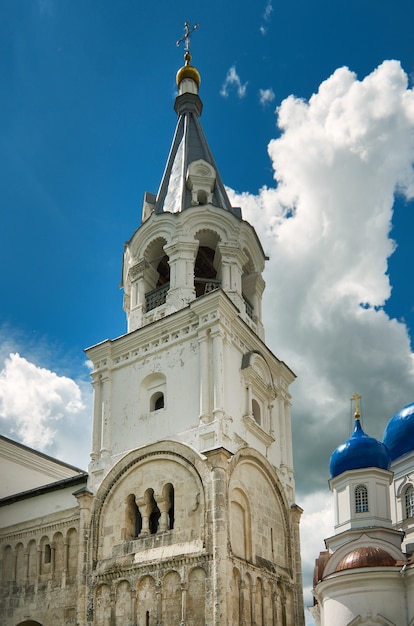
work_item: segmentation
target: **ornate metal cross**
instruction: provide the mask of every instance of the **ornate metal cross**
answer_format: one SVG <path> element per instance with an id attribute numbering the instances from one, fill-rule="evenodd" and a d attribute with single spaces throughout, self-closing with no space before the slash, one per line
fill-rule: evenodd
<path id="1" fill-rule="evenodd" d="M 355 403 L 355 415 L 359 414 L 359 410 L 358 401 L 363 397 L 355 392 L 354 395 L 350 398 L 351 402 L 354 401 Z"/>
<path id="2" fill-rule="evenodd" d="M 185 53 L 189 52 L 190 42 L 190 37 L 193 32 L 198 29 L 199 25 L 198 23 L 196 24 L 191 28 L 189 22 L 186 21 L 184 24 L 184 35 L 175 43 L 178 47 L 182 41 L 185 41 Z"/>

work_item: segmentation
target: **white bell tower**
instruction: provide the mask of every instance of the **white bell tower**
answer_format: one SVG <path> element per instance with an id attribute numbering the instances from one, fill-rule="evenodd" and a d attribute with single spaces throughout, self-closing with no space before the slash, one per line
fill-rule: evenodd
<path id="1" fill-rule="evenodd" d="M 177 74 L 178 95 L 174 107 L 179 119 L 158 194 L 145 193 L 141 223 L 124 248 L 122 283 L 128 332 L 117 339 L 105 341 L 85 351 L 93 364 L 94 408 L 92 447 L 88 486 L 95 498 L 92 512 L 91 553 L 96 564 L 90 574 L 97 591 L 90 595 L 90 614 L 117 596 L 117 583 L 121 570 L 126 581 L 122 588 L 134 589 L 134 613 L 137 624 L 179 624 L 219 626 L 241 623 L 304 625 L 299 539 L 300 508 L 295 504 L 289 387 L 296 375 L 265 345 L 262 318 L 263 271 L 266 258 L 254 228 L 242 218 L 241 208 L 232 207 L 200 123 L 202 104 L 198 94 L 200 75 L 190 63 L 187 24 L 185 64 Z"/>

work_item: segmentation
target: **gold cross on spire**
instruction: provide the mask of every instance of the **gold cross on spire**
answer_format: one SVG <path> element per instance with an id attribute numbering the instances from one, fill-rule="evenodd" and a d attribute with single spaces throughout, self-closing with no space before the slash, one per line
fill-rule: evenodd
<path id="1" fill-rule="evenodd" d="M 193 32 L 198 29 L 199 25 L 198 23 L 196 24 L 191 28 L 189 22 L 186 21 L 184 24 L 184 34 L 178 41 L 177 39 L 176 45 L 179 46 L 182 41 L 185 41 L 185 53 L 189 53 L 190 41 L 190 37 Z"/>
<path id="2" fill-rule="evenodd" d="M 358 401 L 363 397 L 355 392 L 354 395 L 350 398 L 351 402 L 355 402 L 355 411 L 354 415 L 355 419 L 359 419 L 360 417 L 360 415 Z"/>

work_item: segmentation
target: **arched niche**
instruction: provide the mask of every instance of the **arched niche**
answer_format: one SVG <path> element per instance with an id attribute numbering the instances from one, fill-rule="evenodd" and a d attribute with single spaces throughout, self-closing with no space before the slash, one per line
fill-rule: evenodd
<path id="1" fill-rule="evenodd" d="M 140 405 L 142 414 L 150 413 L 162 409 L 166 407 L 166 376 L 160 372 L 156 373 L 150 374 L 143 379 L 140 385 Z"/>
<path id="2" fill-rule="evenodd" d="M 251 518 L 250 507 L 248 498 L 241 488 L 236 488 L 232 490 L 230 497 L 230 538 L 232 551 L 234 555 L 247 560 L 251 560 L 252 556 Z"/>

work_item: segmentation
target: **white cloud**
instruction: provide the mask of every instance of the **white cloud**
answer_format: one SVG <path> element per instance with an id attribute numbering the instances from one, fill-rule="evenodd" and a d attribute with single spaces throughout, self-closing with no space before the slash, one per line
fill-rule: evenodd
<path id="1" fill-rule="evenodd" d="M 245 97 L 247 89 L 247 82 L 243 84 L 240 78 L 237 73 L 235 65 L 234 65 L 228 70 L 226 78 L 224 82 L 220 91 L 220 95 L 224 97 L 228 97 L 231 89 L 235 88 L 237 95 L 240 99 Z"/>
<path id="2" fill-rule="evenodd" d="M 59 376 L 54 372 L 36 365 L 16 353 L 12 353 L 4 360 L 4 367 L 0 372 L 0 420 L 3 432 L 29 446 L 56 456 L 68 462 L 85 466 L 90 445 L 90 392 L 85 383 L 78 383 L 65 376 Z"/>
<path id="3" fill-rule="evenodd" d="M 318 516 L 326 516 L 325 502 L 319 512 L 307 511 L 310 500 L 327 488 L 329 456 L 336 447 L 350 435 L 352 421 L 349 399 L 355 391 L 363 395 L 363 426 L 370 435 L 381 438 L 386 423 L 396 410 L 413 400 L 414 359 L 406 326 L 386 314 L 382 308 L 392 292 L 386 264 L 395 247 L 390 233 L 396 192 L 413 199 L 414 125 L 414 94 L 398 61 L 386 61 L 362 81 L 346 68 L 339 69 L 321 85 L 317 93 L 306 102 L 292 96 L 283 101 L 277 113 L 281 137 L 271 141 L 268 148 L 278 186 L 274 189 L 263 188 L 258 195 L 230 192 L 232 204 L 243 207 L 244 218 L 254 224 L 270 258 L 265 275 L 266 285 L 264 312 L 267 344 L 299 375 L 292 388 L 293 404 L 292 408 L 297 501 L 305 510 L 302 523 L 307 537 L 302 545 L 305 587 L 310 590 L 313 561 L 318 555 L 325 530 Z M 398 210 L 412 209 L 406 205 Z"/>
<path id="4" fill-rule="evenodd" d="M 273 7 L 272 0 L 267 0 L 267 1 L 264 12 L 262 18 L 264 22 L 265 23 L 260 26 L 260 31 L 263 36 L 267 33 L 267 23 L 270 21 L 271 15 L 273 11 Z"/>
<path id="5" fill-rule="evenodd" d="M 267 89 L 260 89 L 259 92 L 259 97 L 260 103 L 264 106 L 273 102 L 275 98 L 275 94 L 271 88 Z"/>

